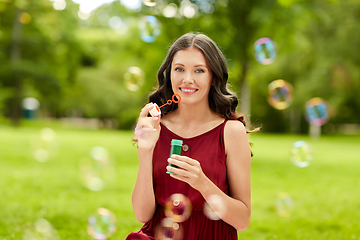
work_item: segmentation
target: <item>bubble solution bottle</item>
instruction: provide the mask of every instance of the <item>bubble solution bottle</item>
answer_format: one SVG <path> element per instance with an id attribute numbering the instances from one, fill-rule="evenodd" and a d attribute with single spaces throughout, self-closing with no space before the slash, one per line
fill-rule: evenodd
<path id="1" fill-rule="evenodd" d="M 172 139 L 171 143 L 170 158 L 173 154 L 180 155 L 181 155 L 181 151 L 183 142 L 182 140 Z M 167 165 L 177 168 L 179 167 L 170 163 Z M 173 172 L 169 171 L 165 172 L 169 174 L 174 174 Z"/>

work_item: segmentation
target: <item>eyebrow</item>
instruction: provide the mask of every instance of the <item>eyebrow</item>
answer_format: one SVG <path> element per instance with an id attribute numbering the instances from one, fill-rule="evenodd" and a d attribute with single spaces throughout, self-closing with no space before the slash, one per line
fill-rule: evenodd
<path id="1" fill-rule="evenodd" d="M 207 66 L 203 64 L 199 64 L 194 66 L 195 67 L 203 67 L 207 68 Z M 178 65 L 185 66 L 184 64 L 180 63 L 174 63 L 174 65 Z"/>

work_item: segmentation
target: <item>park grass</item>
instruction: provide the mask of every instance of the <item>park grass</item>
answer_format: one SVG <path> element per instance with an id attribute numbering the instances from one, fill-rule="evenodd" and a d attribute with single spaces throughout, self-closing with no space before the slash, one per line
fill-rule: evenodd
<path id="1" fill-rule="evenodd" d="M 39 134 L 41 126 L 24 125 L 26 127 L 16 128 L 0 125 L 0 239 L 23 239 L 24 232 L 39 218 L 45 218 L 53 225 L 62 239 L 92 239 L 87 233 L 86 229 L 88 217 L 101 207 L 107 208 L 117 216 L 117 232 L 109 239 L 124 239 L 129 232 L 137 230 L 143 225 L 135 219 L 131 204 L 131 192 L 135 182 L 138 165 L 136 148 L 131 141 L 133 133 L 129 131 L 63 129 L 55 126 L 60 151 L 47 162 L 42 163 L 33 159 L 30 146 L 30 139 Z M 277 135 L 260 133 L 250 135 L 250 140 L 254 143 L 252 163 L 252 219 L 249 228 L 239 233 L 239 239 L 310 239 L 314 240 L 329 239 L 360 239 L 360 213 L 359 209 L 360 167 L 360 136 L 323 136 L 316 140 L 303 135 Z M 92 146 L 102 146 L 109 150 L 112 157 L 115 176 L 102 191 L 94 192 L 83 187 L 79 181 L 79 160 L 88 155 Z M 292 144 L 300 139 L 309 142 L 314 150 L 314 159 L 307 168 L 296 168 L 289 159 Z M 294 208 L 288 217 L 279 216 L 274 209 L 274 201 L 281 192 L 286 192 L 293 200 Z"/>

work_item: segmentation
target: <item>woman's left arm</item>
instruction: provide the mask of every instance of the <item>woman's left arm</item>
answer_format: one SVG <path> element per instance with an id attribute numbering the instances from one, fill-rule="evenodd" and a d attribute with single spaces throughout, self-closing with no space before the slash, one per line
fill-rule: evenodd
<path id="1" fill-rule="evenodd" d="M 227 217 L 230 224 L 235 227 L 239 231 L 244 230 L 250 225 L 251 209 L 251 186 L 250 182 L 251 160 L 251 151 L 245 127 L 240 121 L 228 121 L 225 126 L 224 135 L 225 145 L 225 149 L 227 157 L 226 163 L 227 167 L 227 172 L 230 194 L 230 196 L 234 199 L 228 203 Z"/>
<path id="2" fill-rule="evenodd" d="M 212 182 L 202 171 L 200 164 L 197 160 L 184 156 L 173 155 L 168 161 L 173 164 L 179 166 L 180 168 L 167 167 L 168 170 L 177 174 L 170 174 L 174 178 L 186 182 L 195 189 L 199 191 L 210 206 L 219 216 L 224 221 L 231 225 L 239 231 L 245 230 L 250 225 L 251 205 L 250 176 L 251 152 L 245 127 L 240 121 L 228 121 L 225 126 L 224 132 L 225 148 L 227 158 L 226 163 L 227 171 L 227 175 L 229 186 L 230 196 L 227 195 Z M 217 196 L 214 201 L 213 195 Z"/>

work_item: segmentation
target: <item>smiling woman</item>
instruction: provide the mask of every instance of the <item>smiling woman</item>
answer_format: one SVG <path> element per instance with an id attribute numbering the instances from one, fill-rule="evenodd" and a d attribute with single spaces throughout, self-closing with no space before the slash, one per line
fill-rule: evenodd
<path id="1" fill-rule="evenodd" d="M 176 239 L 233 240 L 237 239 L 237 232 L 246 229 L 250 222 L 250 161 L 251 153 L 244 122 L 242 116 L 235 113 L 238 102 L 237 97 L 227 88 L 228 70 L 224 56 L 214 42 L 206 35 L 189 33 L 182 36 L 171 46 L 167 55 L 158 72 L 158 89 L 149 96 L 150 103 L 143 108 L 139 116 L 139 121 L 135 129 L 135 134 L 138 142 L 139 170 L 132 196 L 132 202 L 136 218 L 145 224 L 139 232 L 134 232 L 127 236 L 126 240 L 145 239 Z M 176 93 L 182 98 L 178 103 L 164 106 L 160 116 L 149 118 L 148 114 L 155 104 L 162 105 Z M 181 152 L 169 157 L 171 146 L 175 142 L 180 145 Z M 209 217 L 208 209 L 213 211 L 218 217 Z"/>

